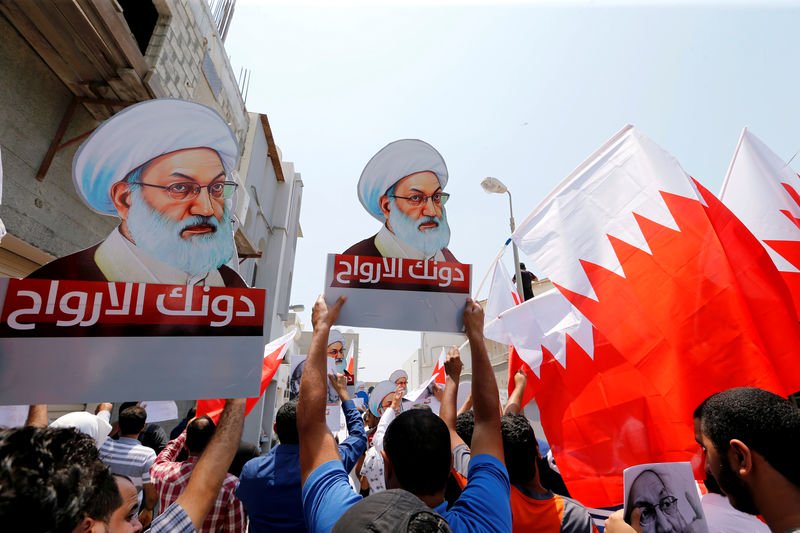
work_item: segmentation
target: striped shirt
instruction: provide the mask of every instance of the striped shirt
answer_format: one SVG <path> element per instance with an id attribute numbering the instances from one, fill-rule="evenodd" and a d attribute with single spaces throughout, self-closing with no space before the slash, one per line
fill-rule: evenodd
<path id="1" fill-rule="evenodd" d="M 155 485 L 158 494 L 160 509 L 167 509 L 176 501 L 188 484 L 193 469 L 199 457 L 193 456 L 182 462 L 175 461 L 185 443 L 186 432 L 170 442 L 158 456 L 151 470 L 152 481 Z M 239 478 L 227 473 L 225 479 L 212 509 L 207 516 L 200 531 L 204 533 L 225 532 L 244 532 L 247 526 L 243 503 L 235 496 L 235 491 Z"/>
<path id="2" fill-rule="evenodd" d="M 99 450 L 100 459 L 109 467 L 112 473 L 129 477 L 133 482 L 140 493 L 144 483 L 151 483 L 150 470 L 156 458 L 156 454 L 152 449 L 142 445 L 138 440 L 121 436 L 118 440 L 106 439 Z"/>
<path id="3" fill-rule="evenodd" d="M 150 528 L 145 531 L 148 533 L 197 533 L 190 518 L 185 511 L 179 504 L 175 503 L 168 508 L 161 514 L 152 521 Z"/>

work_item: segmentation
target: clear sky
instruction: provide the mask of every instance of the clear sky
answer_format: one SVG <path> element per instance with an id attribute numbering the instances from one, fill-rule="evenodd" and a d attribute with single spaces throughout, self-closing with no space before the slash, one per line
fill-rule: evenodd
<path id="1" fill-rule="evenodd" d="M 339 252 L 378 231 L 379 225 L 359 204 L 355 187 L 364 165 L 377 150 L 397 138 L 420 138 L 434 145 L 446 159 L 450 175 L 447 214 L 453 234 L 449 247 L 460 261 L 473 264 L 475 289 L 509 233 L 507 197 L 485 194 L 478 184 L 485 175 L 499 177 L 512 190 L 516 220 L 520 223 L 558 182 L 626 123 L 634 124 L 679 159 L 686 170 L 713 191 L 718 192 L 742 127 L 746 126 L 786 160 L 800 150 L 800 78 L 798 74 L 800 3 L 756 1 L 751 4 L 708 2 L 695 7 L 687 3 L 525 2 L 435 2 L 435 6 L 405 2 L 264 2 L 239 0 L 226 45 L 236 73 L 241 65 L 252 71 L 247 109 L 267 114 L 284 159 L 293 161 L 305 184 L 301 220 L 304 237 L 298 241 L 291 304 L 305 304 L 304 322 L 310 327 L 310 308 L 323 287 L 326 253 Z M 384 379 L 419 347 L 419 333 L 361 329 L 361 380 Z M 508 271 L 513 271 L 510 249 L 504 258 Z"/>

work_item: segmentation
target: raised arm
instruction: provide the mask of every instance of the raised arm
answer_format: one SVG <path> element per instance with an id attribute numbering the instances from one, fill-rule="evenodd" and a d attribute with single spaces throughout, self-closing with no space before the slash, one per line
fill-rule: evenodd
<path id="1" fill-rule="evenodd" d="M 457 400 L 460 377 L 463 367 L 463 363 L 460 357 L 460 353 L 457 347 L 453 346 L 448 351 L 446 360 L 444 365 L 445 367 L 446 381 L 444 395 L 440 409 L 440 416 L 447 426 L 450 434 L 451 449 L 455 449 L 459 444 L 465 444 L 456 431 L 456 420 Z"/>
<path id="2" fill-rule="evenodd" d="M 503 414 L 519 414 L 522 409 L 522 400 L 527 381 L 527 376 L 524 371 L 521 369 L 514 374 L 514 389 L 512 393 L 509 397 L 504 408 Z"/>
<path id="3" fill-rule="evenodd" d="M 38 427 L 43 428 L 48 426 L 48 411 L 47 404 L 35 404 L 29 406 L 28 414 L 25 425 L 31 427 Z"/>
<path id="4" fill-rule="evenodd" d="M 335 322 L 345 299 L 341 297 L 329 308 L 321 295 L 315 303 L 312 313 L 313 336 L 302 375 L 297 410 L 297 427 L 300 440 L 300 454 L 301 480 L 303 484 L 315 469 L 326 462 L 340 459 L 335 441 L 327 426 L 325 418 L 325 407 L 327 396 L 327 341 L 330 329 Z"/>
<path id="5" fill-rule="evenodd" d="M 224 481 L 229 467 L 239 446 L 243 430 L 245 406 L 245 399 L 228 399 L 221 415 L 216 429 L 209 443 L 192 471 L 187 487 L 178 498 L 176 503 L 184 509 L 194 525 L 195 529 L 200 530 L 207 514 L 211 511 Z"/>
<path id="6" fill-rule="evenodd" d="M 339 373 L 334 376 L 329 374 L 329 379 L 338 394 L 341 401 L 341 407 L 345 417 L 348 436 L 338 447 L 340 455 L 345 471 L 350 472 L 353 468 L 358 460 L 365 452 L 367 445 L 367 439 L 363 420 L 348 392 L 347 387 L 347 377 L 343 374 Z"/>
<path id="7" fill-rule="evenodd" d="M 500 406 L 498 389 L 493 370 L 487 352 L 483 335 L 484 319 L 484 312 L 480 305 L 470 298 L 467 302 L 464 313 L 464 323 L 472 354 L 472 381 L 473 407 L 475 423 L 471 446 L 473 457 L 482 454 L 487 454 L 496 457 L 499 461 L 504 462 L 504 457 L 500 423 Z"/>

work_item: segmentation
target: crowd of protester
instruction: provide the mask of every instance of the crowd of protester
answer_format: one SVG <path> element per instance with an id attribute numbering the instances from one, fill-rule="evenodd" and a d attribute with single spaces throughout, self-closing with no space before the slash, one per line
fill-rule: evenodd
<path id="1" fill-rule="evenodd" d="M 112 404 L 99 404 L 95 413 L 70 413 L 48 425 L 47 406 L 31 406 L 25 427 L 0 431 L 0 523 L 4 531 L 58 532 L 87 531 L 133 532 L 252 531 L 540 532 L 545 533 L 598 531 L 588 509 L 570 497 L 544 441 L 538 440 L 521 407 L 526 375 L 517 372 L 512 393 L 503 407 L 483 338 L 483 310 L 470 299 L 463 314 L 472 360 L 472 392 L 466 403 L 458 406 L 458 392 L 463 366 L 458 348 L 450 348 L 445 364 L 446 384 L 435 392 L 440 405 L 438 415 L 428 406 L 407 401 L 408 376 L 399 371 L 374 387 L 362 412 L 349 394 L 345 375 L 328 375 L 325 346 L 344 299 L 328 307 L 320 297 L 312 313 L 314 333 L 301 381 L 299 399 L 283 404 L 276 413 L 274 430 L 280 443 L 261 456 L 257 447 L 241 442 L 246 401 L 230 398 L 218 422 L 190 411 L 168 437 L 159 426 L 147 423 L 147 412 L 135 402 L 121 404 L 117 422 L 111 425 Z M 800 440 L 800 411 L 788 400 L 756 388 L 739 388 L 718 393 L 705 400 L 694 412 L 696 439 L 706 458 L 708 492 L 702 500 L 710 532 L 800 532 L 800 467 L 795 448 Z M 679 531 L 669 519 L 670 501 L 662 500 L 654 505 L 615 512 L 602 526 L 610 533 L 634 531 Z M 348 430 L 340 443 L 327 426 L 325 411 L 329 384 L 338 394 Z"/>

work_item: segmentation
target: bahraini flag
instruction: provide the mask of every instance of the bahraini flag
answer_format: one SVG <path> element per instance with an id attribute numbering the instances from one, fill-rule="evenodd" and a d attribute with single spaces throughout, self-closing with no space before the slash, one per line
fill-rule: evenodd
<path id="1" fill-rule="evenodd" d="M 720 199 L 748 228 L 761 241 L 792 292 L 796 308 L 800 311 L 800 178 L 795 171 L 756 136 L 745 128 L 742 132 L 722 187 Z"/>
<path id="2" fill-rule="evenodd" d="M 544 349 L 538 387 L 548 394 L 536 393 L 544 428 L 568 487 L 575 498 L 596 508 L 622 502 L 622 469 L 639 463 L 692 460 L 699 466 L 700 452 L 694 441 L 691 415 L 696 406 L 710 394 L 735 386 L 758 386 L 786 396 L 800 388 L 800 328 L 794 317 L 792 297 L 780 273 L 755 236 L 715 197 L 684 172 L 676 160 L 633 127 L 627 126 L 601 147 L 558 186 L 515 231 L 514 240 L 576 310 L 593 324 L 591 351 L 567 335 L 563 362 Z"/>
<path id="3" fill-rule="evenodd" d="M 265 346 L 262 367 L 260 391 L 259 397 L 251 398 L 246 399 L 245 415 L 250 413 L 266 390 L 284 358 L 297 332 L 293 329 L 292 331 L 274 340 Z M 197 401 L 196 413 L 197 417 L 205 415 L 209 416 L 216 424 L 224 408 L 225 399 L 205 399 Z"/>

